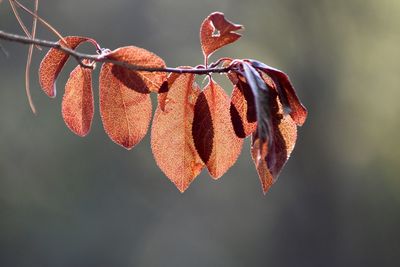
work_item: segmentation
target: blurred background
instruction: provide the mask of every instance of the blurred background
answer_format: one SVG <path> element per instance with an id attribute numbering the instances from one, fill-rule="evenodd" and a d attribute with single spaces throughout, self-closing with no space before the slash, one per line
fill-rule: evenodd
<path id="1" fill-rule="evenodd" d="M 223 11 L 231 21 L 244 25 L 246 29 L 240 41 L 219 51 L 214 57 L 254 58 L 286 71 L 290 76 L 302 101 L 309 111 L 309 118 L 300 129 L 297 145 L 279 179 L 265 197 L 262 193 L 258 177 L 250 157 L 248 139 L 238 161 L 219 181 L 213 181 L 205 169 L 184 194 L 180 193 L 158 168 L 152 156 L 148 135 L 134 150 L 127 151 L 114 144 L 103 131 L 96 103 L 96 114 L 91 133 L 83 139 L 72 134 L 64 124 L 60 113 L 63 90 L 69 71 L 65 71 L 58 80 L 59 96 L 49 100 L 39 88 L 36 74 L 39 62 L 46 52 L 35 50 L 31 80 L 33 98 L 39 111 L 37 117 L 30 111 L 24 88 L 24 68 L 28 46 L 0 40 L 10 57 L 0 56 L 0 266 L 329 266 L 399 266 L 400 262 L 400 121 L 400 48 L 400 2 L 396 0 L 356 0 L 322 1 L 272 0 L 246 1 L 233 0 L 207 1 L 150 0 L 146 1 L 41 0 L 39 13 L 64 35 L 81 35 L 93 37 L 104 47 L 113 48 L 131 44 L 148 49 L 165 59 L 169 66 L 202 64 L 198 33 L 202 20 L 212 11 Z M 22 34 L 6 0 L 0 6 L 0 30 Z M 40 25 L 37 36 L 44 39 L 57 40 Z M 66 70 L 72 70 L 76 62 L 69 61 Z M 231 89 L 228 83 L 222 83 L 229 93 Z M 30 16 L 22 15 L 30 26 Z M 31 7 L 33 1 L 21 1 Z M 80 51 L 92 51 L 84 45 Z"/>

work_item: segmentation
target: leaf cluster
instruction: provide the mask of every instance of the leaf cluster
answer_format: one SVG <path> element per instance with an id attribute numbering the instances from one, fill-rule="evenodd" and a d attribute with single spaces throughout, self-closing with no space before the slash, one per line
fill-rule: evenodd
<path id="1" fill-rule="evenodd" d="M 70 36 L 60 39 L 59 44 L 75 51 L 80 44 L 87 42 L 91 43 L 104 59 L 111 60 L 102 64 L 99 76 L 99 92 L 100 114 L 105 131 L 111 140 L 127 149 L 133 148 L 147 133 L 152 119 L 151 134 L 151 147 L 156 163 L 181 192 L 185 191 L 203 168 L 207 168 L 213 178 L 218 179 L 235 163 L 242 149 L 244 137 L 252 136 L 251 153 L 265 194 L 275 181 L 294 148 L 297 136 L 297 127 L 303 124 L 307 115 L 307 111 L 298 99 L 293 86 L 285 73 L 256 60 L 223 58 L 212 64 L 208 64 L 209 56 L 222 47 L 238 40 L 242 36 L 236 32 L 244 27 L 227 20 L 221 12 L 213 12 L 203 22 L 199 31 L 205 64 L 195 67 L 180 67 L 181 73 L 171 73 L 167 75 L 168 71 L 161 71 L 167 66 L 159 56 L 142 48 L 131 46 L 123 47 L 113 50 L 101 49 L 96 41 L 88 37 Z M 62 104 L 62 116 L 67 126 L 77 135 L 85 136 L 90 132 L 94 111 L 92 77 L 95 61 L 84 60 L 72 71 L 66 84 Z M 51 48 L 42 61 L 39 70 L 39 79 L 42 90 L 50 97 L 56 97 L 55 82 L 70 55 L 55 48 Z M 220 64 L 228 69 L 224 74 L 232 82 L 233 90 L 230 97 L 212 78 L 211 72 L 207 75 L 208 83 L 204 88 L 200 88 L 195 81 L 196 72 L 188 71 L 219 66 Z M 150 93 L 158 94 L 158 104 L 153 118 Z M 122 62 L 141 67 L 140 71 L 109 62 Z M 146 68 L 160 71 L 146 71 Z"/>

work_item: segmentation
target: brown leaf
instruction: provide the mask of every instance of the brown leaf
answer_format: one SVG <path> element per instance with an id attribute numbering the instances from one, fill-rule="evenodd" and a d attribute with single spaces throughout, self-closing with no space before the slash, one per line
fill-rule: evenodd
<path id="1" fill-rule="evenodd" d="M 271 107 L 273 116 L 272 115 L 273 120 L 272 120 L 274 132 L 273 141 L 270 151 L 268 151 L 268 141 L 261 143 L 257 132 L 253 132 L 252 139 L 251 154 L 259 176 L 264 194 L 268 191 L 271 186 L 276 180 L 280 172 L 290 156 L 290 155 L 294 148 L 297 136 L 297 128 L 295 123 L 291 117 L 283 112 L 280 102 L 279 104 L 275 93 L 274 100 Z"/>
<path id="2" fill-rule="evenodd" d="M 237 81 L 232 92 L 231 99 L 230 111 L 232 123 L 234 129 L 236 134 L 240 138 L 244 138 L 251 134 L 257 129 L 256 116 L 255 104 L 254 100 L 254 96 L 248 84 L 240 78 L 233 74 L 235 78 L 230 80 Z"/>
<path id="3" fill-rule="evenodd" d="M 290 108 L 289 113 L 292 118 L 296 123 L 299 126 L 303 125 L 306 119 L 307 115 L 307 110 L 302 104 L 299 99 L 293 86 L 287 74 L 275 68 L 269 66 L 261 62 L 255 60 L 251 60 L 251 62 L 254 67 L 259 69 L 269 76 L 273 81 L 279 94 L 280 101 L 285 107 L 286 105 Z"/>
<path id="4" fill-rule="evenodd" d="M 193 137 L 196 148 L 201 158 L 206 164 L 211 176 L 216 179 L 222 176 L 236 161 L 241 151 L 243 140 L 237 137 L 232 126 L 230 114 L 230 100 L 226 93 L 218 84 L 211 80 L 210 82 L 199 96 L 196 102 L 193 125 Z"/>
<path id="5" fill-rule="evenodd" d="M 39 82 L 41 87 L 46 94 L 50 97 L 56 97 L 56 89 L 55 84 L 58 76 L 69 57 L 69 55 L 61 51 L 54 48 L 51 48 L 45 56 L 41 62 L 39 69 Z M 76 36 L 69 36 L 62 39 L 66 42 L 61 41 L 57 42 L 74 50 L 82 43 L 85 42 L 90 42 L 96 44 L 94 40 L 89 38 Z"/>
<path id="6" fill-rule="evenodd" d="M 258 136 L 263 142 L 268 139 L 269 146 L 271 146 L 273 142 L 273 132 L 274 132 L 272 120 L 273 115 L 271 111 L 271 102 L 272 96 L 274 92 L 268 86 L 262 78 L 259 72 L 252 66 L 246 62 L 242 63 L 243 70 L 243 74 L 254 96 L 257 122 L 257 128 Z"/>
<path id="7" fill-rule="evenodd" d="M 100 72 L 99 84 L 100 106 L 100 113 L 105 131 L 114 142 L 128 149 L 130 149 L 138 143 L 146 135 L 151 118 L 152 109 L 150 95 L 145 93 L 141 93 L 127 86 L 116 77 L 113 68 L 113 64 L 109 63 L 104 63 Z M 135 80 L 136 84 L 132 82 L 131 86 L 137 88 L 143 87 L 143 80 Z"/>
<path id="8" fill-rule="evenodd" d="M 90 130 L 94 112 L 94 103 L 92 87 L 92 69 L 84 68 L 82 66 L 78 65 L 71 73 L 69 78 L 66 84 L 65 91 L 62 102 L 62 116 L 67 126 L 76 134 L 83 137 L 87 135 Z M 84 63 L 87 64 L 90 62 L 85 60 Z"/>
<path id="9" fill-rule="evenodd" d="M 114 75 L 129 88 L 132 84 L 136 85 L 133 89 L 139 92 L 158 92 L 165 80 L 166 82 L 167 74 L 164 72 L 152 72 L 136 71 L 119 66 L 115 65 L 113 68 Z M 119 48 L 107 54 L 106 58 L 123 62 L 133 65 L 138 66 L 150 68 L 165 68 L 165 62 L 161 58 L 149 51 L 138 47 L 132 46 L 128 46 Z M 142 87 L 137 87 L 137 81 L 139 79 L 143 80 Z"/>
<path id="10" fill-rule="evenodd" d="M 201 44 L 204 56 L 207 58 L 214 52 L 220 48 L 226 45 L 234 42 L 239 39 L 241 35 L 235 32 L 233 32 L 244 28 L 242 25 L 234 24 L 226 19 L 223 13 L 219 12 L 214 12 L 209 15 L 203 22 L 200 29 L 200 34 Z"/>
<path id="11" fill-rule="evenodd" d="M 200 92 L 199 88 L 194 83 L 194 74 L 180 74 L 172 84 L 168 92 L 168 97 L 163 111 L 159 105 L 155 113 L 152 126 L 151 141 L 151 145 L 154 157 L 159 167 L 181 192 L 185 191 L 193 180 L 201 171 L 204 165 L 196 151 L 192 136 L 192 127 L 194 112 L 194 106 L 197 98 Z"/>

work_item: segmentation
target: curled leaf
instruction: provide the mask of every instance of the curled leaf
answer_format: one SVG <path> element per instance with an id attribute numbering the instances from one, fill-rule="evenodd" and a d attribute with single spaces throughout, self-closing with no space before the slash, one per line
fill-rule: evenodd
<path id="1" fill-rule="evenodd" d="M 158 92 L 162 85 L 166 80 L 167 76 L 165 72 L 159 72 L 137 71 L 130 69 L 125 68 L 114 64 L 113 71 L 116 77 L 128 87 L 130 87 L 132 83 L 138 86 L 136 81 L 140 79 L 143 80 L 142 87 L 140 88 L 136 87 L 135 90 L 143 92 Z M 149 68 L 165 68 L 165 62 L 159 57 L 153 53 L 141 48 L 133 46 L 128 46 L 126 47 L 122 47 L 115 50 L 106 55 L 106 58 L 127 63 L 132 65 Z"/>
<path id="2" fill-rule="evenodd" d="M 151 145 L 153 154 L 157 164 L 165 174 L 175 185 L 181 192 L 185 191 L 193 180 L 201 171 L 204 165 L 197 152 L 194 143 L 192 135 L 192 126 L 194 114 L 194 107 L 197 98 L 200 92 L 198 86 L 194 84 L 194 74 L 179 74 L 169 89 L 166 102 L 163 110 L 159 105 L 156 110 L 153 121 L 151 136 Z"/>
<path id="3" fill-rule="evenodd" d="M 251 65 L 246 62 L 243 62 L 243 74 L 245 77 L 248 84 L 251 89 L 254 96 L 255 102 L 256 113 L 257 121 L 257 127 L 258 137 L 264 142 L 268 140 L 269 147 L 273 142 L 273 129 L 271 109 L 270 105 L 271 99 L 271 91 L 258 72 Z"/>
<path id="4" fill-rule="evenodd" d="M 193 137 L 196 148 L 201 158 L 206 165 L 212 177 L 217 179 L 223 175 L 236 161 L 241 151 L 243 140 L 237 137 L 232 126 L 230 112 L 230 99 L 223 89 L 216 83 L 212 79 L 198 97 L 196 103 L 193 124 Z"/>
<path id="5" fill-rule="evenodd" d="M 269 76 L 273 80 L 276 85 L 281 103 L 283 104 L 284 108 L 289 107 L 288 112 L 292 118 L 296 123 L 299 126 L 303 125 L 306 119 L 307 115 L 307 111 L 300 101 L 292 84 L 287 74 L 279 70 L 269 66 L 261 62 L 254 60 L 250 60 L 250 61 L 254 67 L 262 71 Z"/>
<path id="6" fill-rule="evenodd" d="M 289 158 L 294 148 L 297 136 L 297 128 L 295 123 L 289 115 L 283 113 L 282 107 L 279 103 L 275 96 L 272 102 L 271 101 L 273 118 L 272 122 L 274 126 L 273 137 L 273 141 L 271 146 L 269 146 L 258 137 L 258 132 L 253 132 L 252 139 L 251 154 L 259 176 L 264 194 L 268 191 L 271 186 L 276 180 L 280 172 Z"/>
<path id="7" fill-rule="evenodd" d="M 129 80 L 129 87 L 124 83 L 117 78 L 113 69 L 113 64 L 109 63 L 104 63 L 100 72 L 99 84 L 100 106 L 100 113 L 104 128 L 109 137 L 116 143 L 128 149 L 130 149 L 138 143 L 146 135 L 151 118 L 152 109 L 150 95 L 133 89 L 134 88 L 144 88 L 144 83 L 141 79 L 133 80 Z"/>
<path id="8" fill-rule="evenodd" d="M 50 97 L 55 97 L 56 93 L 56 89 L 55 84 L 58 76 L 69 57 L 69 55 L 60 50 L 53 48 L 51 48 L 40 63 L 39 72 L 39 82 L 41 87 L 46 94 Z M 90 38 L 85 37 L 73 36 L 68 36 L 58 42 L 62 45 L 74 50 L 83 42 L 90 42 L 97 46 L 96 41 Z"/>
<path id="9" fill-rule="evenodd" d="M 234 42 L 242 36 L 240 34 L 235 32 L 235 31 L 243 29 L 243 25 L 234 24 L 226 19 L 223 13 L 219 12 L 214 12 L 209 15 L 203 22 L 200 29 L 200 33 L 201 45 L 203 52 L 205 58 L 207 58 L 214 52 L 220 48 L 224 46 Z"/>
<path id="10" fill-rule="evenodd" d="M 79 64 L 71 73 L 65 87 L 65 91 L 62 102 L 62 115 L 66 124 L 71 130 L 71 131 L 80 136 L 86 136 L 90 130 L 94 112 L 94 103 L 92 87 L 92 69 L 82 67 Z M 89 62 L 85 60 L 84 63 L 88 64 Z"/>

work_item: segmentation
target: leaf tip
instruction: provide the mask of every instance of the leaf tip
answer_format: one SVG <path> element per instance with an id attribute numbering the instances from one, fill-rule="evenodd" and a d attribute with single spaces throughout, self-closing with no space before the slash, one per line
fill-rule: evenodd
<path id="1" fill-rule="evenodd" d="M 177 188 L 182 195 L 186 190 L 187 190 L 189 186 L 178 186 L 176 185 Z"/>

